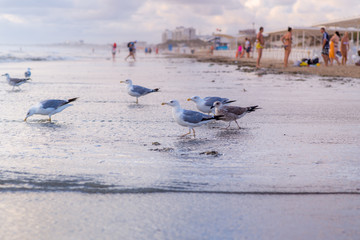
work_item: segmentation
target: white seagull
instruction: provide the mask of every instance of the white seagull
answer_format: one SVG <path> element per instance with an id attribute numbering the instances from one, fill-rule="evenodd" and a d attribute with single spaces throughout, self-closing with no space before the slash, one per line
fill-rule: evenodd
<path id="1" fill-rule="evenodd" d="M 159 90 L 159 88 L 151 89 L 137 85 L 133 85 L 132 82 L 132 80 L 128 79 L 124 81 L 120 81 L 120 83 L 124 83 L 127 84 L 127 90 L 129 95 L 135 97 L 136 97 L 136 103 L 138 103 L 138 98 L 142 96 L 144 96 L 150 93 L 154 92 L 158 92 Z"/>
<path id="2" fill-rule="evenodd" d="M 30 72 L 31 68 L 27 68 L 27 70 L 24 74 L 26 79 L 27 78 L 30 78 L 31 76 L 31 70 Z"/>
<path id="3" fill-rule="evenodd" d="M 228 128 L 230 127 L 231 121 L 235 121 L 235 122 L 240 130 L 240 127 L 237 122 L 236 120 L 244 116 L 248 113 L 252 112 L 258 109 L 258 105 L 254 106 L 246 107 L 230 106 L 226 106 L 222 103 L 220 101 L 216 101 L 213 106 L 214 109 L 215 107 L 215 116 L 223 116 L 219 119 L 221 120 L 229 122 Z"/>
<path id="4" fill-rule="evenodd" d="M 13 91 L 15 87 L 21 88 L 19 86 L 23 84 L 24 82 L 25 84 L 28 80 L 32 80 L 29 78 L 11 78 L 9 74 L 7 73 L 4 74 L 1 76 L 5 76 L 7 81 L 9 85 L 13 86 L 13 90 L 12 88 Z"/>
<path id="5" fill-rule="evenodd" d="M 49 120 L 51 123 L 51 116 L 62 111 L 66 108 L 70 106 L 72 106 L 73 105 L 68 103 L 75 101 L 78 98 L 71 98 L 73 99 L 63 100 L 53 99 L 41 101 L 41 102 L 31 107 L 28 112 L 24 120 L 26 122 L 27 118 L 35 114 L 43 115 L 47 115 L 49 116 Z"/>
<path id="6" fill-rule="evenodd" d="M 201 97 L 197 96 L 193 96 L 193 97 L 187 99 L 187 101 L 192 101 L 196 103 L 196 106 L 198 110 L 205 113 L 210 114 L 211 112 L 214 113 L 214 109 L 212 109 L 214 102 L 218 101 L 224 104 L 228 104 L 232 102 L 234 102 L 237 100 L 229 100 L 228 98 L 214 97 L 205 97 L 203 100 Z"/>
<path id="7" fill-rule="evenodd" d="M 209 116 L 199 112 L 188 110 L 182 109 L 180 106 L 179 102 L 176 100 L 172 100 L 169 102 L 165 102 L 161 104 L 164 105 L 168 105 L 172 107 L 173 107 L 172 112 L 174 120 L 180 125 L 189 128 L 189 132 L 181 136 L 183 137 L 191 133 L 191 129 L 193 132 L 194 138 L 195 136 L 195 132 L 194 127 L 197 127 L 205 124 L 211 121 L 216 120 L 220 120 L 218 119 L 222 116 Z"/>

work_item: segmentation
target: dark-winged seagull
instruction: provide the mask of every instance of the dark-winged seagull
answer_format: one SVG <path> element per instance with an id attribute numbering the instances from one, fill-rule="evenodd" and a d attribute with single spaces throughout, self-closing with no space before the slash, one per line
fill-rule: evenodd
<path id="1" fill-rule="evenodd" d="M 138 98 L 146 95 L 153 92 L 158 92 L 159 90 L 159 88 L 151 89 L 137 85 L 133 85 L 132 82 L 132 80 L 128 79 L 124 81 L 120 81 L 120 83 L 125 83 L 127 86 L 127 91 L 130 96 L 136 97 L 136 103 L 138 103 Z"/>
<path id="2" fill-rule="evenodd" d="M 186 100 L 191 101 L 192 101 L 196 103 L 196 106 L 198 110 L 204 113 L 210 114 L 212 111 L 214 114 L 214 109 L 210 108 L 213 106 L 214 102 L 218 101 L 224 104 L 228 104 L 232 102 L 234 102 L 237 100 L 229 100 L 228 98 L 214 97 L 205 97 L 203 100 L 201 97 L 197 96 L 194 96 Z"/>
<path id="3" fill-rule="evenodd" d="M 26 122 L 27 118 L 35 114 L 43 115 L 47 115 L 49 116 L 49 120 L 51 123 L 51 116 L 62 111 L 66 108 L 70 106 L 72 106 L 72 104 L 68 104 L 76 100 L 78 98 L 73 98 L 71 99 L 65 100 L 51 99 L 42 101 L 39 103 L 31 107 L 28 112 L 24 120 Z"/>
<path id="4" fill-rule="evenodd" d="M 21 88 L 19 86 L 25 83 L 30 80 L 32 79 L 28 78 L 11 78 L 9 74 L 7 73 L 4 74 L 1 76 L 5 76 L 7 81 L 9 85 L 13 86 L 13 90 L 12 88 L 13 91 L 15 87 Z"/>
<path id="5" fill-rule="evenodd" d="M 180 125 L 189 128 L 189 132 L 181 136 L 183 137 L 191 133 L 191 129 L 193 132 L 194 138 L 195 136 L 195 132 L 194 127 L 197 127 L 205 124 L 211 121 L 216 120 L 220 120 L 218 119 L 222 116 L 209 116 L 202 113 L 190 110 L 186 110 L 181 108 L 179 102 L 176 100 L 172 100 L 169 102 L 165 102 L 161 104 L 164 105 L 168 105 L 172 107 L 173 107 L 172 112 L 174 120 Z"/>
<path id="6" fill-rule="evenodd" d="M 230 127 L 231 121 L 235 121 L 235 122 L 240 130 L 240 127 L 237 122 L 236 120 L 244 116 L 248 113 L 252 112 L 258 109 L 258 105 L 254 106 L 246 107 L 230 106 L 226 106 L 222 103 L 220 101 L 216 101 L 213 105 L 213 108 L 215 108 L 215 116 L 223 116 L 219 119 L 221 120 L 229 122 L 228 128 Z"/>

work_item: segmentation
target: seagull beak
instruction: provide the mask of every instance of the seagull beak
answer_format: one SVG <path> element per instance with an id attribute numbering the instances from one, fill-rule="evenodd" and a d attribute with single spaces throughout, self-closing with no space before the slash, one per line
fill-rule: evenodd
<path id="1" fill-rule="evenodd" d="M 27 117 L 23 120 L 26 122 L 27 121 Z"/>
<path id="2" fill-rule="evenodd" d="M 120 83 L 125 83 L 125 81 L 120 81 Z"/>
<path id="3" fill-rule="evenodd" d="M 162 105 L 166 105 L 168 104 L 164 102 L 162 103 L 160 104 Z"/>
<path id="4" fill-rule="evenodd" d="M 210 109 L 213 109 L 214 107 L 215 106 L 211 106 Z"/>

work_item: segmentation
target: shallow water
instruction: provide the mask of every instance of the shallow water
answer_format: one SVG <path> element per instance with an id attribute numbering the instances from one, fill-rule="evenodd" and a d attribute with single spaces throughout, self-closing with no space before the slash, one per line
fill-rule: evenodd
<path id="1" fill-rule="evenodd" d="M 0 189 L 3 199 L 0 203 L 0 209 L 6 216 L 2 240 L 18 234 L 18 239 L 51 239 L 62 234 L 67 239 L 88 239 L 89 234 L 95 239 L 160 239 L 272 239 L 267 235 L 271 229 L 281 226 L 270 222 L 271 216 L 282 218 L 280 222 L 292 228 L 288 220 L 305 211 L 303 218 L 296 217 L 299 229 L 306 229 L 313 210 L 321 220 L 329 219 L 327 223 L 312 229 L 307 236 L 312 237 L 321 232 L 325 232 L 326 239 L 345 239 L 359 234 L 358 228 L 348 224 L 348 217 L 359 216 L 360 170 L 359 164 L 360 146 L 360 83 L 358 79 L 335 79 L 312 76 L 263 74 L 264 72 L 242 71 L 233 66 L 199 63 L 189 59 L 171 59 L 153 55 L 148 57 L 140 54 L 137 63 L 123 62 L 124 52 L 113 62 L 103 53 L 96 52 L 95 56 L 63 61 L 6 62 L 1 64 L 0 71 L 19 78 L 28 66 L 33 68 L 32 82 L 21 86 L 21 90 L 13 91 L 3 78 L 0 84 L 1 139 L 0 154 Z M 227 123 L 219 122 L 196 128 L 196 137 L 178 137 L 189 130 L 174 123 L 169 106 L 162 106 L 161 102 L 177 99 L 185 109 L 195 109 L 195 105 L 185 99 L 195 95 L 203 97 L 215 95 L 237 100 L 234 106 L 258 105 L 262 108 L 238 120 L 242 129 L 238 130 L 234 123 L 226 130 Z M 53 123 L 46 122 L 46 116 L 35 115 L 23 121 L 29 107 L 44 99 L 57 98 L 64 99 L 79 97 L 73 106 L 52 117 Z M 129 78 L 136 84 L 152 88 L 160 87 L 160 91 L 139 99 L 139 105 L 126 93 L 125 86 L 119 82 Z M 338 211 L 328 211 L 327 207 L 319 207 L 318 201 L 327 202 L 324 206 L 341 203 Z M 285 215 L 273 214 L 272 206 L 277 200 L 279 209 L 286 207 Z M 289 239 L 290 233 L 277 229 L 277 239 Z M 265 224 L 260 234 L 248 223 Z M 27 224 L 19 224 L 19 228 L 9 226 L 24 219 Z M 311 195 L 319 193 L 331 193 L 344 195 Z M 116 225 L 123 225 L 128 231 L 116 229 Z M 68 223 L 63 220 L 71 215 L 71 219 Z M 41 212 L 44 222 L 36 215 Z M 177 204 L 175 211 L 167 210 Z M 213 211 L 218 206 L 222 206 L 220 211 Z M 330 227 L 337 225 L 342 231 Z M 246 226 L 242 228 L 233 221 Z M 330 220 L 339 216 L 339 221 Z M 151 230 L 144 228 L 151 225 Z"/>

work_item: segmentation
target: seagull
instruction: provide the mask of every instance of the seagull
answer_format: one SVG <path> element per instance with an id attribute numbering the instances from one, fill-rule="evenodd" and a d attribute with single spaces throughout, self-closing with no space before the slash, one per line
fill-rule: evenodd
<path id="1" fill-rule="evenodd" d="M 28 112 L 24 120 L 26 122 L 27 118 L 35 114 L 43 115 L 47 115 L 49 116 L 49 120 L 51 123 L 51 116 L 55 114 L 60 112 L 66 108 L 70 106 L 72 106 L 73 105 L 68 103 L 75 101 L 78 98 L 71 98 L 73 99 L 63 100 L 53 99 L 41 101 L 41 102 L 31 107 Z"/>
<path id="2" fill-rule="evenodd" d="M 219 120 L 222 116 L 209 116 L 202 113 L 190 110 L 186 110 L 181 108 L 179 102 L 176 100 L 172 100 L 169 102 L 165 102 L 161 104 L 164 105 L 168 105 L 174 108 L 172 110 L 173 117 L 178 124 L 189 128 L 189 132 L 181 136 L 183 137 L 189 134 L 191 134 L 191 129 L 193 132 L 193 134 L 195 138 L 195 132 L 194 127 L 197 127 L 205 124 L 211 121 L 215 120 Z"/>
<path id="3" fill-rule="evenodd" d="M 6 76 L 6 79 L 9 85 L 13 86 L 13 90 L 12 88 L 13 91 L 15 87 L 21 88 L 19 86 L 23 84 L 24 82 L 25 84 L 28 80 L 32 80 L 29 78 L 11 78 L 9 74 L 7 73 L 4 74 L 1 76 Z"/>
<path id="4" fill-rule="evenodd" d="M 27 78 L 30 78 L 31 74 L 31 70 L 30 72 L 31 68 L 27 68 L 27 70 L 24 74 L 26 79 Z"/>
<path id="5" fill-rule="evenodd" d="M 224 104 L 228 104 L 229 103 L 237 101 L 235 100 L 229 100 L 228 98 L 214 97 L 206 97 L 203 99 L 198 96 L 194 96 L 192 97 L 187 99 L 187 101 L 192 101 L 196 103 L 196 106 L 199 111 L 209 114 L 214 111 L 213 110 L 211 107 L 212 107 L 215 101 L 218 101 Z"/>
<path id="6" fill-rule="evenodd" d="M 213 105 L 212 109 L 213 108 L 215 108 L 215 116 L 219 115 L 222 116 L 220 119 L 221 120 L 229 122 L 228 128 L 230 127 L 231 121 L 235 121 L 235 122 L 240 130 L 240 127 L 238 124 L 236 120 L 244 116 L 248 113 L 252 112 L 258 109 L 258 105 L 254 106 L 247 107 L 229 106 L 224 106 L 224 104 L 219 101 L 216 101 Z"/>
<path id="7" fill-rule="evenodd" d="M 138 98 L 142 96 L 144 96 L 150 93 L 154 92 L 158 92 L 159 90 L 159 88 L 151 89 L 143 87 L 138 85 L 134 85 L 132 84 L 132 80 L 128 79 L 124 81 L 120 81 L 120 83 L 124 83 L 127 84 L 127 90 L 129 95 L 135 97 L 136 97 L 136 103 L 138 103 Z"/>

